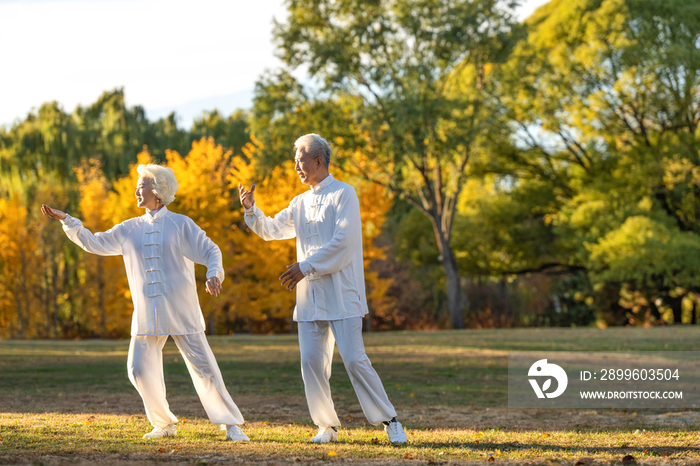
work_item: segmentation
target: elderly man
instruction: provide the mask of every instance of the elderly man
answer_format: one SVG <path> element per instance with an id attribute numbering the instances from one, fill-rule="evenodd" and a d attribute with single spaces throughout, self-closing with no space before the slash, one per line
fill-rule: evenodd
<path id="1" fill-rule="evenodd" d="M 296 288 L 297 304 L 294 311 L 294 319 L 298 324 L 302 374 L 310 414 L 319 431 L 312 442 L 325 443 L 337 441 L 337 428 L 340 424 L 331 396 L 329 382 L 334 342 L 337 346 L 366 418 L 374 425 L 383 425 L 391 443 L 407 443 L 407 438 L 378 376 L 365 352 L 362 337 L 362 317 L 368 313 L 365 292 L 363 264 L 361 217 L 357 195 L 350 185 L 336 180 L 329 173 L 331 150 L 326 140 L 317 134 L 306 134 L 295 142 L 295 168 L 302 183 L 312 187 L 309 191 L 294 198 L 288 206 L 273 218 L 267 217 L 255 205 L 254 195 L 255 185 L 248 191 L 239 183 L 240 200 L 245 209 L 245 221 L 252 230 L 266 241 L 296 238 L 298 262 L 288 266 L 280 278 L 283 286 L 290 290 Z"/>
<path id="2" fill-rule="evenodd" d="M 68 237 L 87 252 L 105 256 L 122 255 L 124 260 L 134 308 L 127 365 L 129 377 L 142 398 L 147 416 L 154 429 L 143 438 L 175 437 L 177 419 L 170 409 L 166 397 L 163 369 L 162 350 L 169 336 L 173 338 L 185 361 L 200 399 L 211 421 L 227 431 L 225 439 L 235 441 L 249 441 L 239 426 L 244 420 L 238 408 L 227 391 L 220 371 L 204 333 L 205 326 L 198 300 L 193 263 L 205 264 L 208 268 L 206 290 L 215 297 L 219 294 L 224 276 L 221 251 L 189 217 L 171 212 L 165 206 L 174 200 L 178 185 L 171 168 L 153 164 L 138 166 L 139 177 L 135 193 L 138 207 L 146 210 L 144 215 L 125 221 L 104 232 L 94 234 L 84 227 L 80 220 L 58 210 L 42 205 L 44 215 L 61 221 Z"/>

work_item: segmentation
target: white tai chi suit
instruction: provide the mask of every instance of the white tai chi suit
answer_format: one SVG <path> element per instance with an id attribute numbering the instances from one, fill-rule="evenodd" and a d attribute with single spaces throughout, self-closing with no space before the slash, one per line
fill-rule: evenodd
<path id="1" fill-rule="evenodd" d="M 178 421 L 167 403 L 163 373 L 162 350 L 168 336 L 172 336 L 185 361 L 197 392 L 211 422 L 224 426 L 242 424 L 244 419 L 225 387 L 220 371 L 204 333 L 205 325 L 198 299 L 195 280 L 194 263 L 207 265 L 207 279 L 216 276 L 223 282 L 224 276 L 221 251 L 189 217 L 171 212 L 164 206 L 159 211 L 125 221 L 105 232 L 92 234 L 78 219 L 68 216 L 62 221 L 64 230 L 69 238 L 87 252 L 105 256 L 123 255 L 134 309 L 127 366 L 130 380 L 141 395 L 148 418 L 153 426 L 163 428 Z"/>
<path id="2" fill-rule="evenodd" d="M 306 278 L 296 285 L 297 303 L 294 312 L 294 319 L 298 324 L 302 374 L 309 410 L 314 423 L 320 427 L 335 427 L 341 424 L 335 411 L 329 385 L 334 344 L 336 343 L 364 413 L 370 423 L 377 425 L 392 419 L 397 415 L 364 349 L 362 334 L 362 317 L 368 313 L 365 291 L 363 261 L 361 220 L 358 197 L 352 186 L 334 179 L 331 174 L 320 183 L 305 193 L 295 197 L 288 206 L 273 218 L 267 217 L 255 206 L 245 210 L 245 221 L 252 230 L 266 241 L 296 238 L 297 256 L 301 270 Z"/>

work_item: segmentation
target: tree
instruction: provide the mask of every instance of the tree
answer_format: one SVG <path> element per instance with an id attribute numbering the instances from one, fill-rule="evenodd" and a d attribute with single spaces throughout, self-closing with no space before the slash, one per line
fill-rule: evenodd
<path id="1" fill-rule="evenodd" d="M 2 268 L 0 276 L 2 280 L 2 308 L 1 308 L 3 327 L 10 336 L 16 336 L 26 338 L 34 335 L 31 325 L 34 311 L 38 308 L 35 296 L 32 292 L 32 284 L 36 282 L 37 265 L 32 253 L 36 248 L 36 238 L 29 229 L 31 225 L 27 220 L 28 213 L 26 207 L 21 204 L 18 197 L 7 200 L 0 198 L 0 253 Z"/>
<path id="2" fill-rule="evenodd" d="M 100 256 L 79 251 L 77 292 L 73 295 L 81 301 L 77 304 L 83 311 L 80 317 L 81 325 L 88 333 L 98 335 L 102 338 L 128 335 L 131 321 L 131 299 L 122 258 L 118 256 Z M 81 165 L 75 169 L 79 185 L 80 198 L 78 215 L 84 226 L 93 232 L 101 232 L 106 231 L 131 216 L 125 215 L 117 222 L 113 221 L 114 202 L 119 198 L 110 194 L 110 186 L 101 169 L 99 160 L 83 160 Z M 131 204 L 136 204 L 131 194 Z"/>
<path id="3" fill-rule="evenodd" d="M 510 178 L 514 191 L 532 183 L 549 186 L 554 208 L 541 219 L 545 225 L 550 225 L 562 248 L 540 267 L 563 267 L 572 270 L 586 269 L 600 286 L 637 287 L 650 303 L 658 298 L 669 302 L 675 300 L 676 288 L 693 289 L 692 260 L 682 260 L 670 249 L 693 243 L 683 232 L 699 234 L 697 188 L 694 173 L 700 164 L 697 139 L 700 134 L 700 3 L 671 0 L 577 0 L 553 1 L 538 10 L 527 22 L 528 36 L 517 45 L 507 64 L 499 68 L 498 96 L 502 115 L 514 129 L 514 144 L 501 146 L 501 156 L 490 168 L 499 175 Z M 635 250 L 637 258 L 612 252 L 612 245 L 621 251 Z M 640 259 L 650 261 L 641 268 Z"/>
<path id="4" fill-rule="evenodd" d="M 190 131 L 189 136 L 191 142 L 199 140 L 203 138 L 213 137 L 214 141 L 219 144 L 238 153 L 244 145 L 250 142 L 248 119 L 247 113 L 242 110 L 237 110 L 225 119 L 216 109 L 210 112 L 205 111 L 200 118 L 196 118 Z"/>
<path id="5" fill-rule="evenodd" d="M 430 220 L 445 274 L 448 303 L 453 329 L 464 327 L 464 300 L 452 239 L 456 205 L 467 176 L 467 165 L 471 158 L 483 155 L 483 140 L 480 136 L 491 116 L 489 109 L 491 98 L 483 91 L 493 66 L 507 51 L 514 22 L 504 5 L 496 0 L 467 1 L 427 0 L 359 1 L 295 0 L 288 3 L 289 16 L 287 24 L 277 24 L 275 34 L 282 58 L 291 68 L 306 65 L 311 76 L 323 79 L 326 94 L 349 103 L 342 109 L 351 112 L 344 127 L 324 128 L 325 132 L 346 138 L 338 151 L 344 155 L 360 150 L 365 156 L 378 161 L 379 173 L 363 173 L 365 178 L 388 188 L 416 208 Z"/>

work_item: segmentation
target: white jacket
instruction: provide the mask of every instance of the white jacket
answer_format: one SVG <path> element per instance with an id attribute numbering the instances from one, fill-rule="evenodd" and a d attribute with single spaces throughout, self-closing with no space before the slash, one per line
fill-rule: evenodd
<path id="1" fill-rule="evenodd" d="M 294 321 L 307 321 L 336 320 L 366 315 L 368 311 L 366 300 L 363 263 L 362 234 L 359 200 L 353 187 L 337 180 L 330 175 L 319 184 L 305 193 L 295 197 L 290 204 L 273 218 L 268 217 L 255 205 L 245 211 L 245 222 L 252 230 L 266 241 L 296 238 L 297 259 L 306 278 L 296 285 L 297 304 L 294 311 Z"/>
<path id="2" fill-rule="evenodd" d="M 117 225 L 105 232 L 92 234 L 78 219 L 68 216 L 62 221 L 64 230 L 69 238 L 87 252 L 104 256 L 123 255 L 134 308 L 131 335 L 182 335 L 205 331 L 205 323 L 198 300 L 195 278 L 194 263 L 207 265 L 207 279 L 216 276 L 223 282 L 224 274 L 221 250 L 193 220 L 186 216 L 171 212 L 164 207 L 153 216 L 147 213 L 143 216 L 131 219 Z"/>

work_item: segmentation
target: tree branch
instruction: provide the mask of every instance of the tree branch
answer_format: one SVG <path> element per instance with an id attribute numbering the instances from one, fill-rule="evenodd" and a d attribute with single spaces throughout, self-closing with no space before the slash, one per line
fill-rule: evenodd
<path id="1" fill-rule="evenodd" d="M 447 196 L 445 207 L 445 229 L 448 242 L 451 240 L 453 222 L 457 204 L 462 188 L 463 188 L 462 181 L 465 175 L 466 166 L 470 158 L 471 152 L 469 146 L 467 146 L 463 157 L 460 163 L 458 171 L 456 192 L 451 196 Z"/>

